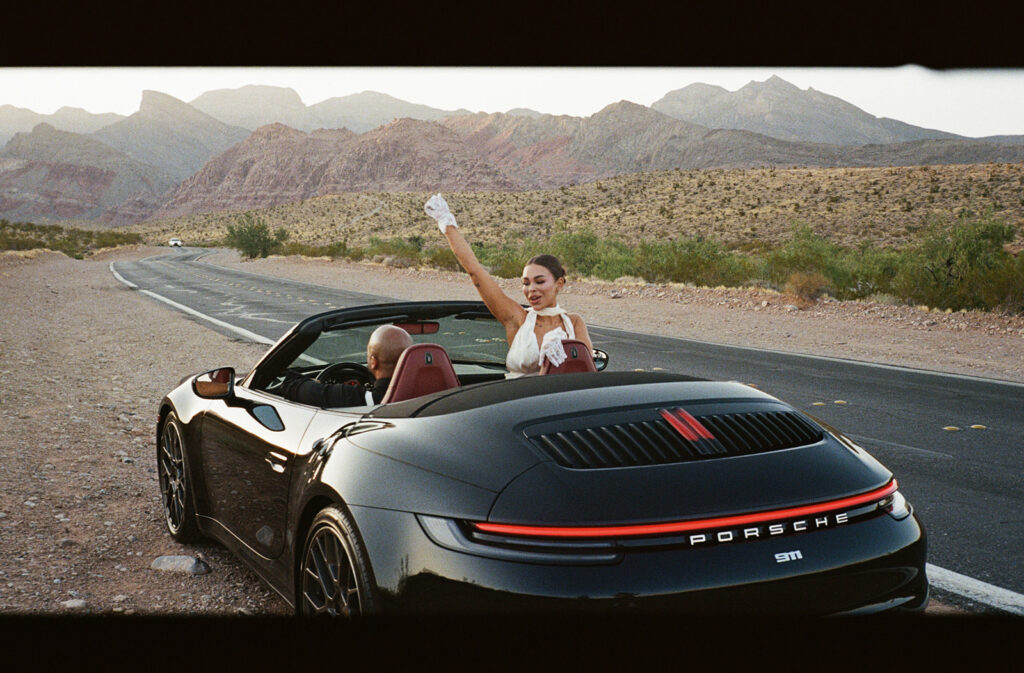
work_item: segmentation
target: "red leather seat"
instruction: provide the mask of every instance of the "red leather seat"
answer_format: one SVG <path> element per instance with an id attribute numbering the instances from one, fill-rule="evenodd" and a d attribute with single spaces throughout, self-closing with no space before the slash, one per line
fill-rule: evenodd
<path id="1" fill-rule="evenodd" d="M 566 360 L 560 365 L 555 367 L 545 358 L 541 367 L 540 374 L 544 375 L 572 373 L 596 372 L 597 370 L 589 347 L 580 340 L 571 339 L 561 341 L 566 354 Z"/>
<path id="2" fill-rule="evenodd" d="M 460 385 L 449 357 L 444 348 L 437 344 L 421 343 L 409 347 L 400 356 L 387 391 L 382 399 L 382 403 L 397 402 L 456 387 Z"/>

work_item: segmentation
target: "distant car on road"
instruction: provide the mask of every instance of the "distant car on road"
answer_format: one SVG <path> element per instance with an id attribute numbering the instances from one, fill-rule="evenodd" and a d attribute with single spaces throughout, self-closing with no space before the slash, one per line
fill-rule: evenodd
<path id="1" fill-rule="evenodd" d="M 183 247 L 182 239 L 176 237 L 170 239 L 168 245 L 171 247 Z"/>

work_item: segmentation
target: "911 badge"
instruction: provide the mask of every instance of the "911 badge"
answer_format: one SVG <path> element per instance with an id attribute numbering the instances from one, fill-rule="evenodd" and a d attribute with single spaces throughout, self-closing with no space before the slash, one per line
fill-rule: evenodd
<path id="1" fill-rule="evenodd" d="M 792 550 L 794 551 L 783 552 L 775 554 L 774 556 L 777 563 L 782 563 L 802 559 L 802 554 L 800 550 Z"/>

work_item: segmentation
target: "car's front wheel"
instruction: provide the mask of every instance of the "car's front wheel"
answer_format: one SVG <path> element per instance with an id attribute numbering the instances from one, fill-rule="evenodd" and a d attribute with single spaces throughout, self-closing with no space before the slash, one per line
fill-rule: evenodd
<path id="1" fill-rule="evenodd" d="M 304 547 L 300 571 L 298 613 L 304 616 L 334 616 L 351 617 L 376 612 L 377 604 L 368 559 L 354 524 L 341 508 L 331 505 L 320 511 L 311 525 Z"/>
<path id="2" fill-rule="evenodd" d="M 169 412 L 160 434 L 157 461 L 159 485 L 165 522 L 169 533 L 177 542 L 184 543 L 196 541 L 201 537 L 198 527 L 192 497 L 191 478 L 186 464 L 184 440 L 180 424 L 174 412 Z"/>

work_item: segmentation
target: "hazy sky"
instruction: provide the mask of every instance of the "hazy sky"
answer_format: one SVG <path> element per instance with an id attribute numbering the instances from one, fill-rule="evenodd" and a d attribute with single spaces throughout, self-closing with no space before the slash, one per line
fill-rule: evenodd
<path id="1" fill-rule="evenodd" d="M 351 67 L 291 68 L 269 67 L 218 68 L 136 67 L 104 68 L 0 68 L 0 105 L 9 104 L 49 115 L 62 106 L 80 107 L 94 113 L 111 112 L 127 115 L 137 112 L 144 88 L 166 93 L 187 102 L 209 90 L 259 84 L 294 88 L 306 105 L 367 90 L 382 92 L 407 101 L 445 109 L 465 108 L 474 112 L 503 112 L 515 107 L 527 107 L 544 113 L 586 116 L 622 99 L 649 106 L 669 91 L 697 82 L 719 85 L 733 92 L 752 80 L 762 81 L 775 74 L 803 89 L 811 88 L 843 99 L 876 116 L 893 118 L 915 125 L 971 136 L 1024 133 L 1024 69 L 936 71 L 910 65 L 897 68 L 790 68 L 514 67 Z"/>

